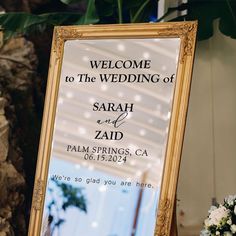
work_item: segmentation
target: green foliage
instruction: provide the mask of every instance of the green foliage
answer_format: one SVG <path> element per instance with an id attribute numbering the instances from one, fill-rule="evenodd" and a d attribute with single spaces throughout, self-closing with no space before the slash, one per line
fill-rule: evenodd
<path id="1" fill-rule="evenodd" d="M 38 15 L 29 13 L 21 12 L 0 14 L 0 24 L 4 31 L 4 38 L 7 39 L 18 34 L 26 34 L 42 32 L 49 27 L 61 25 L 65 25 L 92 24 L 97 23 L 99 19 L 98 19 L 95 6 L 95 0 L 87 0 L 87 5 L 86 10 L 83 14 L 75 12 L 56 12 L 40 14 Z M 72 3 L 79 2 L 82 0 L 62 0 L 62 2 L 69 4 Z"/>
<path id="2" fill-rule="evenodd" d="M 148 5 L 151 2 L 148 0 L 144 0 L 142 4 L 139 4 L 141 5 L 135 8 L 131 8 L 130 11 L 130 21 L 133 23 L 142 21 L 143 13 L 144 15 L 144 10 Z"/>
<path id="3" fill-rule="evenodd" d="M 127 1 L 123 0 L 98 0 L 100 1 L 96 1 L 96 8 L 100 19 L 99 23 L 130 23 L 145 22 L 149 22 L 150 20 L 150 16 L 152 15 L 156 15 L 157 7 L 157 1 L 155 0 L 131 0 Z"/>
<path id="4" fill-rule="evenodd" d="M 5 39 L 17 34 L 30 34 L 40 32 L 42 32 L 49 27 L 60 25 L 73 25 L 103 23 L 126 23 L 149 22 L 151 17 L 155 17 L 158 1 L 154 0 L 131 0 L 127 1 L 123 0 L 59 0 L 65 7 L 65 12 L 46 13 L 37 15 L 28 13 L 8 13 L 0 15 L 0 22 L 5 32 Z M 198 33 L 198 39 L 202 40 L 207 39 L 213 35 L 213 22 L 215 19 L 219 19 L 219 28 L 222 33 L 233 38 L 236 38 L 236 0 L 206 0 L 202 1 L 196 0 L 189 0 L 188 2 L 174 8 L 169 8 L 167 12 L 156 21 L 161 21 L 175 11 L 180 12 L 186 10 L 187 14 L 170 20 L 172 21 L 197 20 L 199 24 Z M 75 6 L 82 8 L 82 11 L 71 11 L 70 7 Z"/>
<path id="5" fill-rule="evenodd" d="M 84 1 L 82 0 L 59 0 L 63 3 L 69 5 L 69 4 L 73 4 L 78 3 Z"/>
<path id="6" fill-rule="evenodd" d="M 95 4 L 95 0 L 88 0 L 87 3 L 87 8 L 85 14 L 76 22 L 74 23 L 79 25 L 82 24 L 93 24 L 98 22 L 99 21 L 96 10 Z"/>
<path id="7" fill-rule="evenodd" d="M 0 24 L 4 30 L 4 34 L 5 40 L 17 34 L 26 34 L 24 35 L 46 31 L 45 30 L 49 27 L 60 25 L 79 25 L 84 24 L 107 23 L 148 22 L 150 17 L 151 12 L 156 11 L 156 0 L 131 0 L 127 1 L 121 0 L 59 0 L 64 4 L 69 7 L 77 4 L 85 6 L 85 11 L 81 13 L 70 11 L 49 13 L 39 14 L 38 15 L 24 12 L 0 14 Z M 66 11 L 68 9 L 65 7 Z"/>
<path id="8" fill-rule="evenodd" d="M 65 13 L 61 12 L 59 13 L 50 13 L 38 15 L 36 15 L 28 13 L 11 13 L 1 14 L 0 17 L 0 24 L 4 30 L 4 35 L 5 39 L 7 39 L 17 34 L 28 34 L 34 32 L 41 32 L 45 30 L 48 26 L 63 25 L 74 23 L 75 24 L 83 17 L 77 13 Z"/>

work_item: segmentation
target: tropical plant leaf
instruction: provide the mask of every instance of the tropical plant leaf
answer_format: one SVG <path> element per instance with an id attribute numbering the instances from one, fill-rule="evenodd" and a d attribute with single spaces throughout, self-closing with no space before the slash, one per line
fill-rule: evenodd
<path id="1" fill-rule="evenodd" d="M 131 5 L 129 10 L 130 14 L 130 21 L 131 23 L 144 22 L 148 22 L 153 21 L 154 18 L 156 21 L 157 15 L 157 10 L 156 12 L 157 6 L 157 1 L 149 0 L 146 0 L 142 1 L 138 1 L 140 5 L 136 5 L 135 3 L 136 7 L 131 7 Z"/>
<path id="2" fill-rule="evenodd" d="M 99 20 L 97 13 L 95 4 L 95 0 L 87 0 L 87 8 L 85 14 L 75 23 L 78 24 L 93 24 L 98 22 Z"/>
<path id="3" fill-rule="evenodd" d="M 48 26 L 63 25 L 91 24 L 98 23 L 130 23 L 155 21 L 156 16 L 157 2 L 156 0 L 131 0 L 127 1 L 123 0 L 59 0 L 67 5 L 78 3 L 87 6 L 85 12 L 82 14 L 67 12 L 48 13 L 39 15 L 37 15 L 26 13 L 8 13 L 0 15 L 0 25 L 5 29 L 4 38 L 6 39 L 17 34 L 25 34 L 43 32 Z M 156 21 L 163 20 L 173 12 L 186 10 L 188 14 L 169 20 L 171 21 L 198 20 L 198 39 L 200 40 L 207 39 L 213 35 L 214 31 L 213 23 L 215 19 L 219 19 L 219 30 L 224 34 L 233 38 L 236 38 L 236 0 L 210 0 L 206 1 L 192 0 L 187 0 L 189 1 L 175 8 L 169 8 L 167 12 Z"/>
<path id="4" fill-rule="evenodd" d="M 117 0 L 118 15 L 118 23 L 123 23 L 123 0 Z"/>
<path id="5" fill-rule="evenodd" d="M 47 13 L 38 15 L 27 13 L 22 12 L 16 13 L 8 13 L 0 14 L 0 24 L 4 31 L 4 38 L 7 39 L 15 35 L 20 34 L 26 34 L 32 32 L 38 31 L 42 32 L 49 26 L 65 25 L 72 24 L 89 24 L 97 22 L 98 18 L 96 14 L 96 10 L 92 0 L 89 5 L 85 15 L 82 15 L 78 13 L 71 12 L 67 12 Z"/>
<path id="6" fill-rule="evenodd" d="M 48 26 L 64 25 L 78 22 L 78 19 L 82 18 L 81 17 L 81 15 L 77 13 L 71 13 L 65 12 L 41 14 L 42 15 L 34 15 L 34 14 L 19 12 L 21 13 L 10 13 L 0 14 L 0 24 L 2 27 L 4 31 L 4 38 L 6 39 L 17 34 L 26 34 L 29 32 L 37 30 L 42 30 L 42 31 Z"/>
<path id="7" fill-rule="evenodd" d="M 127 10 L 133 9 L 137 7 L 140 7 L 143 3 L 145 1 L 141 0 L 128 0 L 130 1 L 125 1 L 124 8 L 125 9 L 129 9 Z"/>
<path id="8" fill-rule="evenodd" d="M 49 13 L 38 15 L 42 18 L 43 18 L 45 23 L 53 25 L 60 25 L 71 24 L 69 23 L 74 22 L 78 21 L 79 18 L 81 18 L 81 14 L 70 12 L 60 12 L 56 13 Z"/>
<path id="9" fill-rule="evenodd" d="M 60 0 L 61 2 L 68 5 L 71 4 L 79 3 L 83 1 L 84 0 Z"/>
<path id="10" fill-rule="evenodd" d="M 99 17 L 99 23 L 105 24 L 110 23 L 108 24 L 117 23 L 118 21 L 118 9 L 117 0 L 101 0 L 99 1 L 95 1 L 97 12 L 97 13 Z"/>
<path id="11" fill-rule="evenodd" d="M 115 5 L 116 1 L 114 0 L 105 0 L 101 1 L 96 1 L 96 8 L 99 14 L 99 17 L 108 17 L 113 15 L 115 10 L 116 4 Z"/>
<path id="12" fill-rule="evenodd" d="M 1 27 L 4 29 L 4 37 L 7 38 L 8 38 L 15 35 L 19 33 L 25 33 L 26 29 L 30 27 L 37 24 L 42 24 L 44 21 L 41 17 L 27 13 L 8 13 L 4 14 L 0 14 L 0 23 Z"/>

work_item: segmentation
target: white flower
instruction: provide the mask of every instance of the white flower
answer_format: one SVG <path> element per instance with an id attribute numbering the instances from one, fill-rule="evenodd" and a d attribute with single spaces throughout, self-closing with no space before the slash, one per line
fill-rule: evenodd
<path id="1" fill-rule="evenodd" d="M 224 236 L 232 236 L 232 233 L 230 232 L 224 232 Z"/>
<path id="2" fill-rule="evenodd" d="M 216 235 L 220 235 L 220 232 L 218 231 L 216 231 Z"/>
<path id="3" fill-rule="evenodd" d="M 210 225 L 208 217 L 204 222 L 204 225 L 207 227 L 211 226 Z"/>
<path id="4" fill-rule="evenodd" d="M 235 216 L 236 214 L 236 206 L 235 204 L 234 211 Z"/>
<path id="5" fill-rule="evenodd" d="M 225 201 L 229 206 L 233 206 L 236 199 L 236 195 L 229 195 L 226 199 L 225 197 Z"/>
<path id="6" fill-rule="evenodd" d="M 230 227 L 232 233 L 236 233 L 236 225 L 235 224 L 231 225 L 231 229 Z"/>
<path id="7" fill-rule="evenodd" d="M 217 207 L 215 206 L 211 206 L 210 210 L 208 212 L 209 214 L 213 211 L 217 209 Z"/>
<path id="8" fill-rule="evenodd" d="M 216 209 L 212 211 L 211 212 L 209 216 L 209 225 L 219 225 L 220 223 L 223 219 L 227 219 L 229 215 L 229 210 L 224 207 L 225 206 L 220 205 L 219 208 Z"/>
<path id="9" fill-rule="evenodd" d="M 210 236 L 210 232 L 207 230 L 205 229 L 200 232 L 200 236 Z"/>
<path id="10" fill-rule="evenodd" d="M 232 223 L 232 219 L 229 219 L 227 222 L 228 225 L 231 225 Z"/>

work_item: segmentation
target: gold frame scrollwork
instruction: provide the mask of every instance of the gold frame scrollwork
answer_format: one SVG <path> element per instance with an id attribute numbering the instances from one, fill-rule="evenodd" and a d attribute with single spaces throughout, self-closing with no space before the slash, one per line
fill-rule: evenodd
<path id="1" fill-rule="evenodd" d="M 168 199 L 160 199 L 160 200 L 158 208 L 158 219 L 157 224 L 155 230 L 155 236 L 165 236 L 168 234 L 166 234 L 168 230 L 169 224 L 170 224 L 172 219 L 171 212 L 171 201 Z"/>
<path id="2" fill-rule="evenodd" d="M 42 204 L 43 206 L 44 192 L 44 187 L 45 185 L 43 180 L 39 179 L 37 179 L 35 183 L 34 191 L 33 196 L 32 204 L 32 208 L 36 210 L 41 210 Z"/>
<path id="3" fill-rule="evenodd" d="M 64 44 L 66 40 L 88 39 L 127 38 L 135 39 L 138 38 L 181 38 L 180 54 L 173 103 L 172 112 L 167 145 L 164 170 L 155 231 L 154 236 L 169 236 L 170 234 L 172 216 L 175 203 L 175 199 L 181 154 L 186 118 L 189 96 L 194 55 L 197 29 L 197 22 L 173 22 L 169 23 L 156 23 L 134 24 L 102 25 L 78 26 L 67 26 L 55 27 L 54 32 L 49 69 L 48 80 L 43 119 L 35 180 L 30 222 L 28 236 L 39 236 L 41 228 L 46 187 L 51 150 L 53 130 L 56 110 L 56 104 L 59 87 L 59 81 L 61 70 L 63 56 Z"/>

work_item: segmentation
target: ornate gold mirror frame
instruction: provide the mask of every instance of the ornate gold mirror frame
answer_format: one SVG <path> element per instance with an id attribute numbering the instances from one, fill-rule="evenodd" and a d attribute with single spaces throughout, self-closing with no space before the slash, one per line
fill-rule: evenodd
<path id="1" fill-rule="evenodd" d="M 190 88 L 195 46 L 197 27 L 197 22 L 179 22 L 177 23 L 164 23 L 109 25 L 56 27 L 54 31 L 49 71 L 41 136 L 38 154 L 38 159 L 32 205 L 31 216 L 28 236 L 39 236 L 41 231 L 45 196 L 48 178 L 49 163 L 52 147 L 52 141 L 56 114 L 56 110 L 60 81 L 61 71 L 63 60 L 65 41 L 81 40 L 106 39 L 131 39 L 176 38 L 180 39 L 180 48 L 178 66 L 174 91 L 168 137 L 165 158 L 164 170 L 157 217 L 154 236 L 166 236 L 170 235 L 171 222 L 174 206 L 181 154 L 187 110 Z"/>

